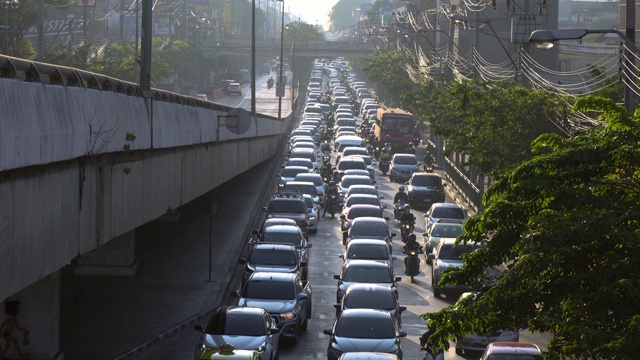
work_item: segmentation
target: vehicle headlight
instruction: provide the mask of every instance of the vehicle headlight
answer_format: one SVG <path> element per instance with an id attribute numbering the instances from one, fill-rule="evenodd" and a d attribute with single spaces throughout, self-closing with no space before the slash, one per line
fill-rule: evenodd
<path id="1" fill-rule="evenodd" d="M 290 320 L 296 317 L 294 312 L 287 312 L 279 315 L 280 320 Z"/>

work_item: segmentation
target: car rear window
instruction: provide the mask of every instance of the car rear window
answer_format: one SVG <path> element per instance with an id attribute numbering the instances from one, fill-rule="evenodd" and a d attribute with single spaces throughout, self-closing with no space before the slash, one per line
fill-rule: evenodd
<path id="1" fill-rule="evenodd" d="M 341 160 L 336 168 L 340 171 L 342 171 L 350 169 L 357 169 L 366 170 L 366 166 L 364 162 L 365 161 L 359 161 Z"/>
<path id="2" fill-rule="evenodd" d="M 348 318 L 341 318 L 336 327 L 336 331 L 335 336 L 340 337 L 370 339 L 380 339 L 395 338 L 395 330 L 391 319 L 385 318 L 346 317 Z"/>
<path id="3" fill-rule="evenodd" d="M 439 208 L 435 208 L 431 216 L 435 218 L 456 219 L 464 219 L 464 213 L 462 209 L 458 208 L 454 208 L 438 207 Z"/>
<path id="4" fill-rule="evenodd" d="M 369 267 L 351 266 L 344 272 L 343 277 L 343 281 L 351 282 L 374 283 L 389 283 L 393 282 L 390 270 L 385 267 Z"/>
<path id="5" fill-rule="evenodd" d="M 360 217 L 378 217 L 382 218 L 383 214 L 382 209 L 371 209 L 367 208 L 351 208 L 347 217 L 349 219 L 354 219 Z"/>
<path id="6" fill-rule="evenodd" d="M 417 160 L 415 156 L 396 156 L 394 160 L 394 163 L 404 165 L 413 165 L 417 164 Z"/>
<path id="7" fill-rule="evenodd" d="M 286 183 L 283 189 L 284 192 L 299 192 L 302 194 L 309 194 L 313 196 L 318 196 L 317 189 L 314 184 L 306 185 L 294 184 Z"/>
<path id="8" fill-rule="evenodd" d="M 245 336 L 264 336 L 266 333 L 266 329 L 262 315 L 251 315 L 232 313 L 218 313 L 209 322 L 205 331 L 207 334 L 218 335 Z"/>
<path id="9" fill-rule="evenodd" d="M 371 185 L 372 183 L 370 179 L 368 178 L 362 177 L 358 177 L 356 178 L 347 178 L 343 179 L 341 183 L 341 187 L 346 188 L 347 188 L 353 185 Z"/>
<path id="10" fill-rule="evenodd" d="M 440 249 L 439 256 L 438 254 L 439 259 L 448 260 L 462 260 L 462 255 L 470 253 L 477 249 L 477 246 L 469 245 L 443 245 Z"/>
<path id="11" fill-rule="evenodd" d="M 386 244 L 381 245 L 365 244 L 355 244 L 351 246 L 350 245 L 346 257 L 348 259 L 380 260 L 389 260 L 388 247 Z"/>
<path id="12" fill-rule="evenodd" d="M 415 186 L 434 187 L 441 187 L 442 183 L 440 178 L 436 176 L 414 176 L 412 180 L 411 184 Z"/>
<path id="13" fill-rule="evenodd" d="M 252 251 L 249 262 L 254 265 L 272 265 L 291 266 L 295 266 L 296 262 L 295 253 L 291 251 L 287 251 L 270 249 L 260 249 Z"/>
<path id="14" fill-rule="evenodd" d="M 383 235 L 389 233 L 386 225 L 382 223 L 376 222 L 359 222 L 361 223 L 356 223 L 352 225 L 351 232 L 352 235 L 365 236 L 378 236 Z"/>
<path id="15" fill-rule="evenodd" d="M 294 287 L 292 282 L 286 281 L 270 281 L 256 280 L 248 282 L 244 289 L 243 297 L 254 299 L 277 300 L 294 300 L 296 296 Z"/>
<path id="16" fill-rule="evenodd" d="M 290 233 L 272 232 L 268 231 L 263 234 L 262 241 L 266 243 L 271 243 L 288 244 L 293 245 L 299 247 L 302 245 L 302 238 L 300 234 L 296 232 L 294 233 Z"/>
<path id="17" fill-rule="evenodd" d="M 344 301 L 344 307 L 349 309 L 360 308 L 364 308 L 386 310 L 396 310 L 396 301 L 395 296 L 392 291 L 387 292 L 379 291 L 374 292 L 368 291 L 351 291 Z"/>
<path id="18" fill-rule="evenodd" d="M 306 211 L 304 201 L 282 200 L 272 200 L 268 208 L 269 212 L 282 213 L 303 213 Z"/>

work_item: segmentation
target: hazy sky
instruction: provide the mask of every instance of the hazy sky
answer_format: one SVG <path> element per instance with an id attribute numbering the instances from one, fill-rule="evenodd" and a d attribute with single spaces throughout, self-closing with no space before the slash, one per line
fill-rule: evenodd
<path id="1" fill-rule="evenodd" d="M 331 9 L 339 0 L 285 0 L 285 10 L 296 17 L 300 16 L 302 20 L 310 24 L 315 25 L 316 21 L 326 29 L 328 29 L 329 23 L 329 18 L 328 16 Z"/>

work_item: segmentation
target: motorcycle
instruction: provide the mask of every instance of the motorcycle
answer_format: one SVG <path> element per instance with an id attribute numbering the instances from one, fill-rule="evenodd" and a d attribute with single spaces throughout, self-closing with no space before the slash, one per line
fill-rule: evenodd
<path id="1" fill-rule="evenodd" d="M 379 169 L 382 173 L 386 175 L 388 173 L 390 166 L 390 161 L 388 160 L 382 160 L 380 161 L 379 162 Z"/>
<path id="2" fill-rule="evenodd" d="M 419 268 L 420 266 L 420 261 L 419 256 L 422 252 L 422 248 L 417 248 L 415 249 L 411 249 L 406 252 L 406 257 L 404 261 L 405 265 L 405 274 L 411 278 L 411 282 L 414 283 L 414 276 L 417 276 L 420 272 Z"/>
<path id="3" fill-rule="evenodd" d="M 420 137 L 415 135 L 414 135 L 412 139 L 412 142 L 415 147 L 418 147 L 420 145 L 421 141 Z"/>
<path id="4" fill-rule="evenodd" d="M 434 170 L 432 162 L 431 164 L 429 164 L 425 163 L 424 166 L 424 172 L 428 173 L 432 173 Z"/>
<path id="5" fill-rule="evenodd" d="M 331 218 L 334 218 L 336 213 L 338 210 L 338 200 L 337 195 L 332 195 L 328 196 L 326 207 L 327 205 L 327 211 L 331 216 Z"/>
<path id="6" fill-rule="evenodd" d="M 404 200 L 400 200 L 395 204 L 394 211 L 394 218 L 397 220 L 399 220 L 401 216 L 405 211 L 405 204 L 406 204 Z"/>
<path id="7" fill-rule="evenodd" d="M 413 233 L 415 224 L 415 220 L 411 222 L 405 222 L 401 223 L 401 241 L 406 243 L 409 236 L 409 235 Z"/>

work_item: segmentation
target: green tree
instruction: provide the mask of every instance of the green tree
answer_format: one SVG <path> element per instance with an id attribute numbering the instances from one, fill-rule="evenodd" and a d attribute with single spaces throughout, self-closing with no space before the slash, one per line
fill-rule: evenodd
<path id="1" fill-rule="evenodd" d="M 442 136 L 446 141 L 448 150 L 469 155 L 470 163 L 485 173 L 501 172 L 531 157 L 530 143 L 538 136 L 547 133 L 561 133 L 562 124 L 557 124 L 563 113 L 564 105 L 558 98 L 549 96 L 545 91 L 527 89 L 509 84 L 458 82 L 443 83 L 432 81 L 424 81 L 415 86 L 417 90 L 404 95 L 404 103 L 418 118 L 428 122 L 433 133 Z"/>
<path id="2" fill-rule="evenodd" d="M 371 82 L 375 83 L 380 99 L 388 106 L 402 106 L 401 99 L 402 94 L 412 91 L 414 84 L 408 75 L 406 69 L 406 65 L 412 61 L 412 55 L 406 52 L 401 52 L 381 51 L 377 50 L 373 55 L 364 61 L 363 70 Z"/>
<path id="3" fill-rule="evenodd" d="M 624 109 L 609 99 L 587 96 L 577 101 L 575 108 L 581 111 L 598 110 L 605 124 L 568 138 L 551 134 L 541 136 L 533 142 L 534 157 L 498 179 L 485 195 L 486 212 L 468 220 L 458 242 L 477 242 L 487 244 L 482 249 L 466 256 L 464 268 L 446 270 L 440 283 L 468 283 L 479 296 L 475 303 L 421 315 L 438 328 L 433 341 L 442 345 L 445 339 L 455 340 L 469 333 L 487 333 L 493 330 L 508 328 L 550 333 L 553 337 L 548 346 L 549 358 L 610 359 L 634 359 L 640 352 L 640 285 L 640 241 L 640 120 L 639 116 L 629 117 Z M 508 264 L 507 270 L 497 275 L 488 275 L 485 269 Z"/>
<path id="4" fill-rule="evenodd" d="M 353 25 L 354 21 L 352 14 L 354 9 L 358 8 L 363 2 L 363 0 L 339 0 L 332 8 L 329 15 L 332 30 L 340 30 L 349 27 Z"/>

